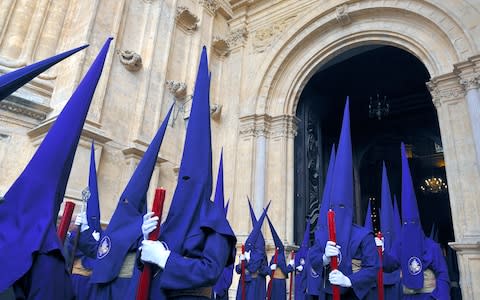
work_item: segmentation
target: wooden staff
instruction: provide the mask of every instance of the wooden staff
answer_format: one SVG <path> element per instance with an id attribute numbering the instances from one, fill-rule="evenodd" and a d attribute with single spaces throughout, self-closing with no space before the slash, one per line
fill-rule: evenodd
<path id="1" fill-rule="evenodd" d="M 328 214 L 328 227 L 329 241 L 336 242 L 335 220 L 335 212 L 331 209 L 329 209 Z M 340 300 L 340 287 L 337 285 L 332 285 L 333 300 Z M 338 258 L 339 257 L 335 256 L 331 258 L 330 265 L 332 270 L 334 270 L 338 269 Z"/>
<path id="2" fill-rule="evenodd" d="M 81 232 L 81 227 L 82 223 L 76 227 L 75 231 L 75 235 L 73 241 L 72 248 L 70 252 L 71 253 L 70 258 L 71 258 L 69 264 L 70 262 L 69 269 L 71 275 L 72 273 L 75 260 L 75 255 L 78 244 L 79 239 Z M 91 195 L 88 187 L 82 191 L 82 201 L 81 214 L 85 212 L 86 206 L 86 204 Z"/>
<path id="3" fill-rule="evenodd" d="M 71 220 L 73 212 L 76 204 L 70 201 L 66 201 L 65 203 L 64 210 L 59 226 L 57 230 L 57 234 L 63 246 L 65 239 Z"/>
<path id="4" fill-rule="evenodd" d="M 277 269 L 273 270 L 272 270 L 271 274 L 271 278 L 268 285 L 267 299 L 270 300 L 271 300 L 271 294 L 272 290 L 273 282 L 275 271 Z M 278 253 L 279 249 L 277 248 L 276 247 L 273 260 L 275 265 L 277 265 L 278 259 Z"/>
<path id="5" fill-rule="evenodd" d="M 160 225 L 162 217 L 166 190 L 161 188 L 155 190 L 155 196 L 152 209 L 154 215 L 159 217 L 158 225 L 156 229 L 149 234 L 148 239 L 154 241 L 158 240 L 160 232 Z M 145 263 L 139 282 L 136 296 L 136 300 L 147 300 L 149 296 L 150 290 L 149 292 L 152 275 L 152 267 L 150 263 Z"/>
<path id="6" fill-rule="evenodd" d="M 383 253 L 382 248 L 383 247 L 379 246 L 377 248 L 379 256 L 380 262 L 380 266 L 379 270 L 377 274 L 377 286 L 378 296 L 378 300 L 384 300 L 384 293 L 383 274 Z M 377 238 L 382 239 L 382 233 L 379 231 L 377 234 Z"/>

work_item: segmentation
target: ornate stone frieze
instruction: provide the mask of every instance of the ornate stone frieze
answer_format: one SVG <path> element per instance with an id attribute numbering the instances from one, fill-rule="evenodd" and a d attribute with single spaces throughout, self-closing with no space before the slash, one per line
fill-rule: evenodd
<path id="1" fill-rule="evenodd" d="M 464 78 L 460 79 L 459 83 L 463 86 L 466 91 L 473 89 L 478 89 L 480 86 L 480 75 L 475 75 L 477 76 L 471 76 L 467 78 Z"/>
<path id="2" fill-rule="evenodd" d="M 172 80 L 167 80 L 166 83 L 167 88 L 169 92 L 173 95 L 176 101 L 184 101 L 186 98 L 186 92 L 187 88 L 186 83 Z"/>
<path id="3" fill-rule="evenodd" d="M 245 44 L 248 34 L 248 33 L 245 27 L 238 29 L 231 32 L 225 42 L 229 45 L 230 49 L 242 46 Z"/>
<path id="4" fill-rule="evenodd" d="M 215 15 L 216 11 L 219 9 L 219 5 L 217 1 L 215 0 L 199 0 L 199 2 L 211 15 Z"/>
<path id="5" fill-rule="evenodd" d="M 48 107 L 13 96 L 10 96 L 0 102 L 0 109 L 6 111 L 16 114 L 23 115 L 36 120 L 41 121 L 45 120 L 48 114 L 52 109 Z"/>
<path id="6" fill-rule="evenodd" d="M 442 104 L 447 102 L 458 101 L 465 98 L 465 91 L 463 87 L 459 82 L 458 77 L 449 75 L 449 77 L 447 80 L 439 79 L 440 80 L 434 79 L 426 84 L 431 94 L 434 105 L 438 108 Z"/>
<path id="7" fill-rule="evenodd" d="M 133 51 L 129 50 L 118 50 L 117 53 L 119 57 L 119 59 L 122 64 L 128 70 L 132 72 L 135 72 L 141 69 L 142 65 L 142 60 L 141 56 L 137 53 Z"/>
<path id="8" fill-rule="evenodd" d="M 271 26 L 257 30 L 255 33 L 253 42 L 254 52 L 261 53 L 268 49 L 280 34 L 292 23 L 296 16 L 292 16 L 272 24 Z"/>
<path id="9" fill-rule="evenodd" d="M 216 36 L 213 38 L 213 42 L 212 45 L 214 50 L 216 54 L 222 57 L 228 56 L 228 55 L 230 52 L 230 46 L 227 40 L 227 39 L 220 37 Z"/>
<path id="10" fill-rule="evenodd" d="M 189 32 L 195 31 L 197 29 L 199 20 L 197 16 L 190 11 L 187 7 L 183 6 L 179 6 L 177 7 L 176 16 L 176 21 L 178 25 L 186 31 Z"/>
<path id="11" fill-rule="evenodd" d="M 297 124 L 298 120 L 295 116 L 291 116 L 285 115 L 275 117 L 271 117 L 267 115 L 251 115 L 244 117 L 240 118 L 240 128 L 239 132 L 240 136 L 245 137 L 254 137 L 263 136 L 269 138 L 275 139 L 284 137 L 288 138 L 292 138 L 296 136 L 297 130 Z"/>
<path id="12" fill-rule="evenodd" d="M 336 18 L 338 22 L 342 25 L 347 25 L 351 23 L 350 14 L 349 16 L 348 6 L 347 4 L 343 4 L 343 5 L 336 7 Z"/>
<path id="13" fill-rule="evenodd" d="M 298 119 L 294 116 L 282 115 L 284 116 L 273 117 L 270 125 L 271 129 L 271 133 L 270 137 L 274 139 L 277 138 L 292 138 L 296 136 L 297 132 L 297 125 Z"/>

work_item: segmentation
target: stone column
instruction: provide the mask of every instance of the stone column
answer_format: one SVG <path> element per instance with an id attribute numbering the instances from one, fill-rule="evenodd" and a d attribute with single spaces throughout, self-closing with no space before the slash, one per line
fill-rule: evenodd
<path id="1" fill-rule="evenodd" d="M 460 273 L 460 284 L 464 299 L 480 299 L 480 286 L 475 282 L 480 277 L 480 222 L 478 217 L 480 214 L 480 206 L 478 202 L 478 196 L 480 192 L 480 180 L 474 133 L 470 120 L 469 104 L 464 89 L 460 83 L 458 72 L 442 75 L 434 78 L 427 84 L 431 92 L 433 101 L 437 110 L 445 158 L 447 178 L 455 237 L 455 242 L 450 243 L 451 247 L 457 251 Z"/>
<path id="2" fill-rule="evenodd" d="M 255 215 L 256 213 L 257 219 L 262 213 L 262 211 L 265 205 L 265 187 L 266 165 L 266 132 L 264 128 L 263 128 L 255 132 L 257 133 L 256 142 L 255 156 L 254 193 L 254 198 L 253 196 Z"/>

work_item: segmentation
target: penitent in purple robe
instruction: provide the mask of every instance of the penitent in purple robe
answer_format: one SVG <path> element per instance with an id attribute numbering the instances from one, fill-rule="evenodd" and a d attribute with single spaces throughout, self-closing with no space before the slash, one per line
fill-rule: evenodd
<path id="1" fill-rule="evenodd" d="M 245 300 L 261 299 L 265 299 L 266 295 L 266 276 L 270 274 L 270 269 L 267 263 L 267 259 L 264 251 L 252 250 L 250 260 L 246 262 L 245 269 Z M 242 300 L 241 277 L 238 284 L 236 300 Z M 236 272 L 241 275 L 241 264 L 236 265 Z"/>
<path id="2" fill-rule="evenodd" d="M 376 281 L 379 264 L 379 257 L 372 233 L 363 228 L 353 224 L 351 229 L 350 242 L 348 246 L 353 259 L 361 260 L 361 270 L 349 274 L 345 274 L 351 281 L 353 287 L 347 288 L 341 288 L 342 300 L 349 300 L 364 299 L 372 288 L 372 284 Z M 309 258 L 312 266 L 321 279 L 322 285 L 320 299 L 332 299 L 332 287 L 328 279 L 328 275 L 331 270 L 329 266 L 323 267 L 323 257 L 325 245 L 316 242 L 309 253 Z M 339 245 L 344 249 L 345 245 Z M 342 262 L 339 263 L 341 267 Z"/>

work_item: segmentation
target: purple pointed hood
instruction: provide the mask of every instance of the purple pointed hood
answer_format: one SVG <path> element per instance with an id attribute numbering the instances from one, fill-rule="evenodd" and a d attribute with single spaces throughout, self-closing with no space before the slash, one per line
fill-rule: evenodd
<path id="1" fill-rule="evenodd" d="M 402 168 L 402 192 L 401 196 L 402 204 L 402 218 L 403 222 L 401 232 L 401 263 L 403 284 L 407 287 L 413 289 L 419 289 L 423 287 L 424 280 L 423 269 L 423 260 L 422 258 L 424 250 L 424 234 L 421 226 L 420 219 L 409 166 L 404 144 L 402 142 L 401 146 Z"/>
<path id="2" fill-rule="evenodd" d="M 33 253 L 38 252 L 47 253 L 51 251 L 59 251 L 63 248 L 57 236 L 56 229 L 56 222 L 61 203 L 62 203 L 77 147 L 86 117 L 101 73 L 111 40 L 109 37 L 88 71 L 61 112 L 24 170 L 5 194 L 5 201 L 0 207 L 0 254 L 0 265 L 9 272 L 1 272 L 0 279 L 0 291 L 4 290 L 25 274 L 32 265 Z"/>
<path id="3" fill-rule="evenodd" d="M 306 260 L 308 255 L 308 251 L 310 246 L 309 244 L 310 240 L 310 220 L 308 219 L 306 223 L 306 226 L 302 243 L 295 256 L 295 264 L 296 266 L 300 265 L 301 259 L 302 261 L 303 258 L 304 264 Z"/>
<path id="4" fill-rule="evenodd" d="M 368 206 L 367 211 L 365 217 L 364 227 L 370 231 L 373 232 L 372 215 L 371 209 L 371 205 L 372 201 L 369 200 L 368 202 Z"/>
<path id="5" fill-rule="evenodd" d="M 333 176 L 333 172 L 335 161 L 335 145 L 332 145 L 330 157 L 327 172 L 322 199 L 320 206 L 318 221 L 316 230 L 315 231 L 315 239 L 320 238 L 320 233 L 322 230 L 325 234 L 323 241 L 327 238 L 328 234 L 326 233 L 328 230 L 327 221 L 327 217 L 328 211 L 330 207 L 330 192 L 332 184 Z"/>
<path id="6" fill-rule="evenodd" d="M 54 56 L 19 69 L 0 76 L 0 101 L 4 99 L 13 93 L 18 89 L 30 81 L 34 78 L 59 62 L 81 50 L 89 46 L 90 45 L 85 45 L 80 47 L 70 50 Z"/>
<path id="7" fill-rule="evenodd" d="M 394 225 L 394 221 L 392 201 L 390 190 L 385 162 L 383 162 L 382 177 L 381 203 L 380 220 L 382 236 L 384 237 L 384 249 L 390 251 L 394 242 L 395 238 Z"/>

